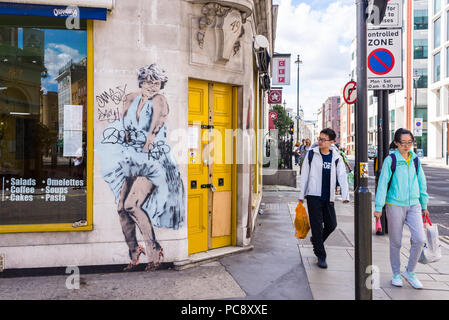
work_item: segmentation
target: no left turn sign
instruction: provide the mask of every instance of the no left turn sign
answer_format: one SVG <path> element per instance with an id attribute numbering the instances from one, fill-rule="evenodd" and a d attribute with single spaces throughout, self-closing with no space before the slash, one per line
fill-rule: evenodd
<path id="1" fill-rule="evenodd" d="M 355 103 L 356 99 L 357 99 L 357 95 L 356 82 L 352 81 L 349 81 L 345 86 L 343 90 L 343 97 L 345 101 L 347 104 L 351 104 Z"/>

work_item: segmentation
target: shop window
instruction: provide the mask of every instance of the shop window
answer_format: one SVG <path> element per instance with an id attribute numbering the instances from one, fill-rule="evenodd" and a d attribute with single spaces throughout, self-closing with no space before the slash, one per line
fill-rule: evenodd
<path id="1" fill-rule="evenodd" d="M 70 30 L 66 28 L 63 20 L 54 19 L 48 22 L 39 18 L 25 18 L 15 19 L 11 16 L 0 16 L 0 174 L 1 198 L 0 213 L 0 232 L 90 230 L 92 222 L 91 183 L 88 177 L 91 170 L 91 147 L 90 134 L 91 130 L 90 105 L 88 101 L 88 70 L 90 66 L 90 50 L 91 28 L 89 23 L 83 22 L 78 30 Z"/>
<path id="2" fill-rule="evenodd" d="M 415 76 L 419 76 L 419 79 L 418 77 L 416 81 L 414 78 L 414 88 L 427 88 L 427 68 L 416 68 L 418 69 L 414 69 L 414 74 Z"/>
<path id="3" fill-rule="evenodd" d="M 424 10 L 415 10 L 414 13 L 414 29 L 417 30 L 424 30 L 428 28 L 428 10 L 426 9 L 422 9 Z"/>
<path id="4" fill-rule="evenodd" d="M 428 48 L 427 39 L 415 39 L 414 42 L 414 59 L 427 59 L 428 55 Z"/>
<path id="5" fill-rule="evenodd" d="M 426 107 L 418 106 L 415 110 L 415 118 L 419 118 L 423 119 L 423 122 L 427 122 L 427 109 Z"/>

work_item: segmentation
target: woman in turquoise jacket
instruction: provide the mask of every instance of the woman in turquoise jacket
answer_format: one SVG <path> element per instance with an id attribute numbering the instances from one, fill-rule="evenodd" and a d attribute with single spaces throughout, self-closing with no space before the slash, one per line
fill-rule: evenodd
<path id="1" fill-rule="evenodd" d="M 421 289 L 422 285 L 414 272 L 423 248 L 425 240 L 425 236 L 422 217 L 430 215 L 427 209 L 428 198 L 426 180 L 421 164 L 416 154 L 411 149 L 414 142 L 414 136 L 409 130 L 401 128 L 395 132 L 394 141 L 390 144 L 391 154 L 384 159 L 382 170 L 379 178 L 375 201 L 375 216 L 378 220 L 382 214 L 382 209 L 385 204 L 386 208 L 390 246 L 390 261 L 393 273 L 392 285 L 400 287 L 403 285 L 400 270 L 400 255 L 403 227 L 407 223 L 411 233 L 411 246 L 408 264 L 402 275 L 414 288 Z"/>

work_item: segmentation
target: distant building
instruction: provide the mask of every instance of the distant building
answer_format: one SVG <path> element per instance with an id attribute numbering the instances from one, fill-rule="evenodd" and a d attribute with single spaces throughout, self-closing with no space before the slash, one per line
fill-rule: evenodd
<path id="1" fill-rule="evenodd" d="M 312 143 L 315 141 L 316 141 L 317 121 L 315 120 L 304 120 L 303 131 L 303 139 L 310 139 Z"/>
<path id="2" fill-rule="evenodd" d="M 333 96 L 328 98 L 323 105 L 322 110 L 323 128 L 331 128 L 335 131 L 337 136 L 336 139 L 336 143 L 340 143 L 340 96 Z"/>

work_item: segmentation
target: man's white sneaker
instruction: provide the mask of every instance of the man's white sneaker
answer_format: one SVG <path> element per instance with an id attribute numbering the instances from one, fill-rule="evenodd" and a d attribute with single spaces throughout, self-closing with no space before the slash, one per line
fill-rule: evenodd
<path id="1" fill-rule="evenodd" d="M 413 288 L 418 289 L 422 289 L 423 287 L 422 283 L 419 280 L 414 272 L 408 272 L 407 270 L 403 272 L 402 275 L 410 284 Z"/>
<path id="2" fill-rule="evenodd" d="M 401 287 L 403 286 L 403 282 L 400 274 L 398 273 L 394 273 L 393 276 L 392 281 L 392 285 L 397 287 Z"/>

